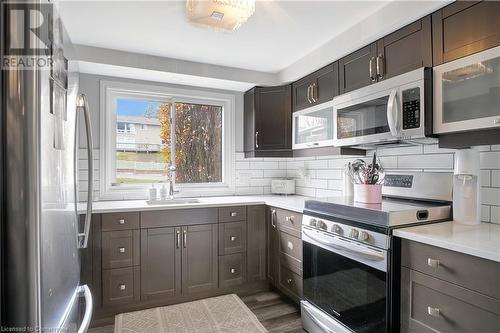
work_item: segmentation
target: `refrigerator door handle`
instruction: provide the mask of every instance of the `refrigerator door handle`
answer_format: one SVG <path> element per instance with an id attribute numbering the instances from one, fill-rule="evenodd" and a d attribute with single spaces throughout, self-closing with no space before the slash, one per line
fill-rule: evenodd
<path id="1" fill-rule="evenodd" d="M 93 309 L 93 301 L 91 292 L 87 285 L 83 285 L 78 287 L 79 294 L 83 294 L 85 301 L 86 305 L 85 306 L 85 311 L 83 319 L 77 333 L 86 333 L 89 327 L 92 315 Z"/>
<path id="2" fill-rule="evenodd" d="M 78 233 L 78 242 L 79 248 L 87 248 L 90 229 L 92 210 L 93 182 L 93 141 L 91 123 L 90 112 L 88 102 L 85 94 L 79 94 L 76 101 L 77 105 L 77 110 L 82 110 L 84 114 L 86 133 L 87 149 L 88 171 L 87 207 L 86 212 L 84 229 L 83 233 Z"/>

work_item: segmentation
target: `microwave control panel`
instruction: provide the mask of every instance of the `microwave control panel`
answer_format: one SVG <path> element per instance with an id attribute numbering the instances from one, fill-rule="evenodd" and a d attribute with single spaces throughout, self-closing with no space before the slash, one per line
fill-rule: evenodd
<path id="1" fill-rule="evenodd" d="M 420 119 L 421 115 L 420 104 L 420 88 L 416 87 L 411 89 L 405 90 L 402 93 L 402 97 L 403 113 L 402 111 L 403 119 L 403 130 L 409 129 L 420 128 Z"/>

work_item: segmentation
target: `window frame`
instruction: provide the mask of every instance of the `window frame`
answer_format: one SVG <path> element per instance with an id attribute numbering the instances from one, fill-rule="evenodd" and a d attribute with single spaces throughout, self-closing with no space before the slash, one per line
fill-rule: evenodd
<path id="1" fill-rule="evenodd" d="M 100 80 L 100 171 L 99 198 L 107 200 L 140 199 L 148 199 L 148 188 L 152 185 L 148 183 L 111 186 L 116 170 L 116 102 L 117 98 L 154 100 L 155 101 L 172 103 L 174 109 L 176 102 L 217 105 L 222 107 L 222 182 L 212 183 L 179 183 L 174 186 L 181 191 L 175 196 L 184 197 L 211 195 L 223 195 L 234 194 L 235 134 L 234 125 L 235 95 L 192 89 L 186 89 L 116 81 Z M 175 142 L 175 130 L 173 132 L 171 150 Z M 172 119 L 172 126 L 175 126 L 175 119 Z"/>

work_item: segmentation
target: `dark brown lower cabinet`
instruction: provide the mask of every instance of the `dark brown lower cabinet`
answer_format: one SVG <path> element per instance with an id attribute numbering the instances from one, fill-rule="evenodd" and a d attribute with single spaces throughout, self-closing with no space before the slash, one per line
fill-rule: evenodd
<path id="1" fill-rule="evenodd" d="M 267 233 L 267 276 L 269 281 L 273 286 L 278 287 L 279 285 L 279 252 L 279 233 L 276 220 L 277 212 L 276 208 L 271 207 L 268 214 Z"/>
<path id="2" fill-rule="evenodd" d="M 145 229 L 141 230 L 141 274 L 142 278 L 141 285 L 141 299 L 144 300 L 158 299 L 175 296 L 181 294 L 181 239 L 180 235 L 181 231 L 181 227 L 168 227 L 164 228 Z"/>
<path id="3" fill-rule="evenodd" d="M 182 226 L 182 294 L 186 295 L 201 292 L 205 292 L 218 289 L 218 224 L 206 224 L 202 225 Z"/>
<path id="4" fill-rule="evenodd" d="M 138 266 L 130 267 L 114 269 L 103 270 L 103 306 L 115 306 L 140 300 L 140 270 Z"/>
<path id="5" fill-rule="evenodd" d="M 247 278 L 248 282 L 262 281 L 266 279 L 266 208 L 263 206 L 249 206 L 247 209 Z"/>
<path id="6" fill-rule="evenodd" d="M 240 285 L 246 282 L 246 258 L 245 253 L 234 253 L 236 254 L 225 255 L 219 257 L 219 273 L 220 287 L 223 288 Z"/>

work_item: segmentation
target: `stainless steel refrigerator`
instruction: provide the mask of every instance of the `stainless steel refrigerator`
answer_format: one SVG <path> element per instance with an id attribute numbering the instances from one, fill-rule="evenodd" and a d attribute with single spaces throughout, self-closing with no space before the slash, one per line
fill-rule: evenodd
<path id="1" fill-rule="evenodd" d="M 1 240 L 2 268 L 2 328 L 12 327 L 60 332 L 86 332 L 92 312 L 92 296 L 88 286 L 80 286 L 80 251 L 86 246 L 91 214 L 86 215 L 86 226 L 79 226 L 76 208 L 76 135 L 78 118 L 86 119 L 89 126 L 88 108 L 84 97 L 78 95 L 78 74 L 64 58 L 64 48 L 69 46 L 68 40 L 64 40 L 62 25 L 52 4 L 45 1 L 34 3 L 18 3 L 2 6 L 2 41 L 3 55 L 10 54 L 8 47 L 29 41 L 30 48 L 43 49 L 53 60 L 53 65 L 35 69 L 10 67 L 2 71 L 2 187 L 2 236 Z M 12 9 L 18 10 L 13 15 Z"/>

